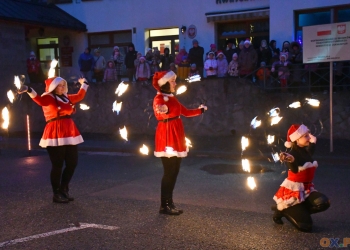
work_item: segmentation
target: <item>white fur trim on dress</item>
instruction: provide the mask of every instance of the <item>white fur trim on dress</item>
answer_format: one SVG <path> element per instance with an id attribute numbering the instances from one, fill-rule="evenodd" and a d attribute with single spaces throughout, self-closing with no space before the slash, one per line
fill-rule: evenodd
<path id="1" fill-rule="evenodd" d="M 27 93 L 31 98 L 35 98 L 37 95 L 37 93 L 32 89 L 33 90 L 29 93 L 28 91 Z"/>
<path id="2" fill-rule="evenodd" d="M 188 151 L 179 152 L 175 151 L 171 152 L 171 153 L 163 151 L 161 152 L 156 152 L 155 150 L 154 155 L 156 157 L 168 157 L 166 158 L 174 157 L 178 157 L 180 158 L 187 157 L 187 153 Z"/>
<path id="3" fill-rule="evenodd" d="M 293 142 L 300 138 L 301 137 L 306 133 L 310 131 L 309 130 L 304 124 L 301 124 L 297 130 L 293 133 L 290 135 L 289 136 L 290 140 Z"/>
<path id="4" fill-rule="evenodd" d="M 158 80 L 158 85 L 161 86 L 167 83 L 170 79 L 174 77 L 176 78 L 176 74 L 172 71 L 170 71 L 166 73 L 162 78 Z"/>
<path id="5" fill-rule="evenodd" d="M 303 171 L 309 168 L 315 167 L 316 169 L 318 166 L 318 162 L 316 161 L 312 162 L 313 163 L 309 162 L 304 163 L 304 164 L 303 166 L 299 166 L 298 169 L 299 172 Z"/>
<path id="6" fill-rule="evenodd" d="M 74 137 L 57 138 L 53 139 L 41 139 L 39 145 L 40 146 L 44 148 L 45 148 L 48 146 L 55 146 L 72 145 L 76 145 L 81 143 L 84 142 L 84 141 L 81 135 Z"/>

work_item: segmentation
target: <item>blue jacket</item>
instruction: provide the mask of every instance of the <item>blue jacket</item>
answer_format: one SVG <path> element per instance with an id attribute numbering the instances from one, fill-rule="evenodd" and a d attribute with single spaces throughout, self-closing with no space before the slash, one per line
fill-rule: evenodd
<path id="1" fill-rule="evenodd" d="M 78 64 L 81 72 L 82 71 L 86 72 L 88 71 L 92 71 L 94 68 L 95 60 L 94 62 L 94 57 L 90 54 L 82 53 L 79 57 Z"/>

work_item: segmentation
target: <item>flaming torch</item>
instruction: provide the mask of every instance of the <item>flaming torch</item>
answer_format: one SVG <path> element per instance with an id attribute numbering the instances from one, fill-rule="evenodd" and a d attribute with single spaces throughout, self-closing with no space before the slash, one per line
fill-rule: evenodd
<path id="1" fill-rule="evenodd" d="M 268 144 L 272 144 L 274 142 L 275 138 L 275 136 L 273 135 L 268 135 L 267 140 Z"/>
<path id="2" fill-rule="evenodd" d="M 248 159 L 242 159 L 242 165 L 243 171 L 250 172 L 250 164 Z"/>
<path id="3" fill-rule="evenodd" d="M 298 101 L 294 102 L 288 106 L 291 108 L 297 108 L 301 107 L 301 103 Z"/>
<path id="4" fill-rule="evenodd" d="M 20 89 L 21 87 L 21 83 L 19 77 L 20 76 L 15 76 L 14 79 L 14 83 L 17 89 Z"/>
<path id="5" fill-rule="evenodd" d="M 247 138 L 243 136 L 242 135 L 241 141 L 242 151 L 243 151 L 249 146 L 249 142 L 248 138 Z"/>
<path id="6" fill-rule="evenodd" d="M 122 138 L 123 139 L 127 141 L 128 141 L 127 136 L 127 130 L 125 126 L 123 127 L 125 128 L 119 129 L 120 134 Z"/>
<path id="7" fill-rule="evenodd" d="M 117 115 L 119 115 L 120 109 L 121 111 L 122 103 L 123 102 L 117 103 L 117 102 L 116 100 L 113 104 L 112 111 L 115 112 L 113 111 L 117 112 Z"/>
<path id="8" fill-rule="evenodd" d="M 115 94 L 118 94 L 116 95 L 121 96 L 127 89 L 129 85 L 128 84 L 124 84 L 123 80 L 118 86 L 115 92 Z"/>
<path id="9" fill-rule="evenodd" d="M 247 180 L 247 185 L 248 185 L 251 190 L 252 188 L 252 190 L 256 188 L 256 184 L 254 178 L 255 177 L 248 177 Z"/>
<path id="10" fill-rule="evenodd" d="M 51 78 L 55 76 L 55 69 L 58 63 L 59 62 L 55 59 L 54 58 L 51 62 L 50 67 L 48 74 L 48 78 Z"/>
<path id="11" fill-rule="evenodd" d="M 10 89 L 7 93 L 7 96 L 10 102 L 13 103 L 13 102 L 15 98 L 15 97 L 12 91 Z"/>
<path id="12" fill-rule="evenodd" d="M 320 105 L 320 101 L 316 99 L 304 98 L 306 99 L 308 104 L 312 106 L 317 107 Z"/>
<path id="13" fill-rule="evenodd" d="M 179 95 L 183 93 L 187 90 L 187 87 L 183 85 L 179 87 L 176 92 L 176 95 Z"/>
<path id="14" fill-rule="evenodd" d="M 192 76 L 188 78 L 185 79 L 186 81 L 190 83 L 193 82 L 200 81 L 201 80 L 201 76 L 199 75 L 195 75 L 193 76 Z"/>
<path id="15" fill-rule="evenodd" d="M 258 117 L 257 115 L 251 122 L 251 126 L 254 130 L 255 129 L 261 125 L 261 120 L 257 120 L 257 116 Z"/>
<path id="16" fill-rule="evenodd" d="M 272 117 L 271 120 L 271 126 L 272 126 L 279 123 L 279 121 L 284 117 L 276 116 L 274 117 Z"/>
<path id="17" fill-rule="evenodd" d="M 85 110 L 91 109 L 90 108 L 88 105 L 84 104 L 80 104 L 80 109 Z"/>
<path id="18" fill-rule="evenodd" d="M 2 128 L 6 130 L 8 129 L 9 123 L 9 109 L 8 111 L 7 107 L 6 107 L 2 109 L 2 118 L 4 122 L 2 124 Z"/>
<path id="19" fill-rule="evenodd" d="M 144 144 L 143 145 L 140 149 L 140 152 L 145 155 L 148 155 L 149 151 L 148 147 Z"/>
<path id="20" fill-rule="evenodd" d="M 186 146 L 187 148 L 192 147 L 191 141 L 186 137 L 185 138 Z"/>

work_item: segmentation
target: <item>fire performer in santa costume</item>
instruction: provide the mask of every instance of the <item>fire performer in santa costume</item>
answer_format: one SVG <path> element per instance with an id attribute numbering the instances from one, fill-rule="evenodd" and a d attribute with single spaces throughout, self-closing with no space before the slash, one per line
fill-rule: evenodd
<path id="1" fill-rule="evenodd" d="M 45 91 L 40 97 L 33 89 L 25 85 L 18 91 L 20 94 L 26 92 L 38 105 L 42 106 L 46 122 L 45 128 L 39 144 L 42 147 L 47 149 L 52 165 L 50 177 L 53 191 L 53 202 L 60 203 L 67 203 L 75 199 L 69 195 L 69 184 L 78 162 L 78 151 L 77 144 L 83 143 L 83 139 L 74 122 L 71 117 L 75 110 L 75 104 L 82 100 L 85 96 L 88 86 L 87 81 L 83 78 L 78 80 L 81 85 L 80 91 L 76 94 L 68 94 L 68 88 L 66 80 L 60 77 L 53 77 L 45 81 L 46 86 Z M 62 172 L 64 162 L 66 166 Z"/>
<path id="2" fill-rule="evenodd" d="M 278 224 L 283 224 L 282 217 L 284 217 L 294 225 L 299 231 L 310 232 L 312 229 L 312 221 L 311 214 L 321 212 L 327 210 L 330 206 L 330 201 L 325 195 L 319 192 L 314 188 L 313 179 L 318 163 L 314 160 L 312 156 L 315 150 L 316 137 L 310 134 L 309 130 L 305 125 L 293 124 L 289 129 L 287 135 L 286 147 L 291 149 L 289 153 L 280 153 L 280 160 L 286 163 L 288 170 L 288 176 L 281 185 L 279 189 L 273 198 L 277 204 L 277 206 L 273 206 L 273 210 L 275 210 L 273 217 L 273 221 Z"/>
<path id="3" fill-rule="evenodd" d="M 155 148 L 154 155 L 161 158 L 164 171 L 161 183 L 161 204 L 159 213 L 170 215 L 179 215 L 184 211 L 175 207 L 173 200 L 173 192 L 179 171 L 182 158 L 187 156 L 188 149 L 186 146 L 184 128 L 180 116 L 191 117 L 201 115 L 207 108 L 206 106 L 200 105 L 198 109 L 187 109 L 177 100 L 173 94 L 175 92 L 176 80 L 176 74 L 172 71 L 156 72 L 153 78 L 153 85 L 157 92 L 153 102 L 153 107 L 156 119 L 158 120 L 158 124 L 155 137 Z"/>

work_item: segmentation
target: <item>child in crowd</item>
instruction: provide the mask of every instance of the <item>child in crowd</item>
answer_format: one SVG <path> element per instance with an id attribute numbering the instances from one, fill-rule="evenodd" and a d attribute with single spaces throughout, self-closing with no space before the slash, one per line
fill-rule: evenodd
<path id="1" fill-rule="evenodd" d="M 113 60 L 109 60 L 107 63 L 107 66 L 105 70 L 104 75 L 103 81 L 106 82 L 114 82 L 118 80 L 117 75 L 117 71 L 115 67 L 114 61 Z"/>
<path id="2" fill-rule="evenodd" d="M 258 81 L 261 87 L 265 86 L 264 85 L 264 82 L 266 85 L 266 81 L 270 78 L 270 70 L 266 67 L 266 63 L 265 62 L 261 62 L 260 65 L 260 67 L 256 74 Z"/>
<path id="3" fill-rule="evenodd" d="M 208 58 L 205 62 L 204 64 L 204 68 L 206 71 L 207 78 L 216 78 L 217 76 L 217 60 L 215 58 L 215 53 L 211 51 L 211 52 L 208 53 Z"/>
<path id="4" fill-rule="evenodd" d="M 287 90 L 287 85 L 290 74 L 289 68 L 291 67 L 291 63 L 287 60 L 288 58 L 288 52 L 281 52 L 280 55 L 280 60 L 272 64 L 271 72 L 273 72 L 277 71 L 278 73 L 278 78 L 280 82 L 281 86 L 281 90 L 282 92 L 286 92 Z"/>
<path id="5" fill-rule="evenodd" d="M 170 65 L 169 71 L 173 71 L 176 75 L 177 73 L 177 67 L 176 69 L 175 63 L 170 63 L 169 67 Z"/>
<path id="6" fill-rule="evenodd" d="M 228 69 L 228 64 L 225 56 L 222 51 L 220 51 L 218 52 L 217 61 L 217 76 L 220 77 L 225 77 L 227 73 Z"/>
<path id="7" fill-rule="evenodd" d="M 140 81 L 142 86 L 147 85 L 148 85 L 148 80 L 150 77 L 150 67 L 148 63 L 146 63 L 146 61 L 145 57 L 141 56 L 139 59 L 139 63 L 136 68 L 136 78 L 139 83 Z"/>
<path id="8" fill-rule="evenodd" d="M 239 76 L 239 70 L 238 57 L 237 53 L 235 53 L 232 55 L 232 59 L 229 65 L 228 66 L 228 73 L 230 77 L 238 78 Z"/>
<path id="9" fill-rule="evenodd" d="M 155 73 L 160 71 L 160 68 L 158 62 L 154 59 L 153 59 L 151 64 L 150 67 L 151 75 L 152 77 Z"/>

